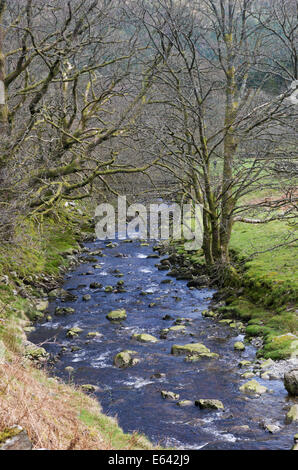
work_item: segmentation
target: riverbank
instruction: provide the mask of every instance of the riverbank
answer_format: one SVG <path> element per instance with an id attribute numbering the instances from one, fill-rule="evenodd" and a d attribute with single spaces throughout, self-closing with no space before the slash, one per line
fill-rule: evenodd
<path id="1" fill-rule="evenodd" d="M 212 275 L 205 265 L 202 251 L 190 252 L 185 251 L 183 243 L 173 241 L 169 244 L 161 244 L 159 252 L 169 257 L 162 261 L 161 270 L 169 263 L 173 275 L 180 279 L 188 279 L 190 289 L 206 285 L 218 289 L 212 304 L 213 318 L 223 322 L 229 323 L 233 326 L 237 324 L 245 333 L 246 339 L 258 347 L 257 357 L 266 359 L 279 360 L 285 360 L 298 357 L 298 325 L 297 304 L 298 296 L 297 259 L 297 248 L 294 243 L 290 244 L 290 234 L 291 228 L 281 222 L 273 222 L 264 226 L 245 226 L 239 223 L 235 225 L 231 242 L 231 250 L 233 265 L 238 275 L 235 284 L 231 283 L 230 279 L 226 282 Z"/>
<path id="2" fill-rule="evenodd" d="M 98 240 L 84 245 L 84 262 L 64 275 L 63 290 L 72 296 L 66 301 L 59 296 L 51 301 L 48 311 L 52 318 L 38 323 L 28 338 L 35 344 L 45 343 L 44 347 L 54 361 L 52 373 L 66 381 L 69 373 L 77 385 L 91 384 L 104 412 L 117 418 L 125 432 L 141 431 L 156 445 L 181 449 L 290 449 L 295 431 L 295 423 L 285 424 L 286 414 L 296 402 L 294 397 L 289 397 L 281 377 L 268 375 L 271 371 L 265 361 L 256 360 L 256 348 L 245 342 L 245 348 L 238 349 L 238 345 L 243 342 L 243 332 L 236 328 L 206 316 L 210 311 L 210 302 L 215 290 L 208 288 L 187 288 L 188 280 L 177 280 L 168 276 L 169 270 L 162 257 L 152 252 L 153 244 L 140 241 L 126 241 L 102 242 Z M 220 408 L 203 409 L 207 402 Z"/>
<path id="3" fill-rule="evenodd" d="M 20 220 L 12 242 L 4 244 L 0 247 L 0 428 L 0 443 L 16 431 L 10 427 L 17 425 L 25 429 L 34 448 L 45 448 L 50 450 L 117 449 L 144 450 L 153 448 L 149 441 L 141 435 L 124 433 L 115 419 L 104 415 L 97 400 L 83 392 L 81 388 L 51 377 L 42 365 L 47 358 L 45 350 L 28 343 L 26 336 L 32 330 L 32 322 L 43 318 L 48 305 L 47 292 L 59 286 L 67 269 L 76 266 L 82 249 L 80 241 L 94 238 L 90 230 L 89 207 L 70 205 L 59 209 L 57 214 L 46 218 L 39 225 L 34 221 Z"/>

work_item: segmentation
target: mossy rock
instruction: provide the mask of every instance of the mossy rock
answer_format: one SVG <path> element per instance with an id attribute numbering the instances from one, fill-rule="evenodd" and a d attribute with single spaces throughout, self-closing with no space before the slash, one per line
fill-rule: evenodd
<path id="1" fill-rule="evenodd" d="M 36 328 L 32 326 L 27 326 L 29 327 L 24 327 L 23 329 L 25 333 L 31 333 L 35 331 L 36 329 Z"/>
<path id="2" fill-rule="evenodd" d="M 126 350 L 119 353 L 114 357 L 114 365 L 119 368 L 124 368 L 131 367 L 139 363 L 141 361 L 137 358 L 133 357 L 136 353 L 133 351 Z"/>
<path id="3" fill-rule="evenodd" d="M 48 309 L 49 305 L 49 302 L 47 301 L 40 301 L 35 305 L 35 309 L 40 312 L 44 312 Z"/>
<path id="4" fill-rule="evenodd" d="M 30 321 L 35 322 L 42 320 L 44 317 L 44 312 L 39 311 L 35 310 L 30 310 L 25 313 Z"/>
<path id="5" fill-rule="evenodd" d="M 245 346 L 242 342 L 238 341 L 239 342 L 235 342 L 234 345 L 234 350 L 239 351 L 243 351 L 245 350 Z"/>
<path id="6" fill-rule="evenodd" d="M 239 367 L 241 368 L 246 367 L 252 364 L 252 362 L 247 360 L 242 360 L 244 361 L 240 361 L 238 364 Z"/>
<path id="7" fill-rule="evenodd" d="M 169 328 L 170 333 L 171 332 L 184 332 L 186 328 L 184 325 L 176 325 Z"/>
<path id="8" fill-rule="evenodd" d="M 118 309 L 120 310 L 115 310 L 110 312 L 106 317 L 109 321 L 121 321 L 126 320 L 127 316 L 125 309 Z"/>
<path id="9" fill-rule="evenodd" d="M 55 312 L 55 314 L 60 316 L 65 315 L 70 315 L 75 313 L 75 309 L 74 309 L 70 307 L 56 307 Z"/>
<path id="10" fill-rule="evenodd" d="M 241 374 L 241 378 L 246 379 L 250 379 L 254 377 L 255 375 L 255 374 L 251 372 L 247 372 L 243 374 Z"/>
<path id="11" fill-rule="evenodd" d="M 233 322 L 232 324 L 231 322 L 229 326 L 232 328 L 239 329 L 237 330 L 244 331 L 245 329 L 245 327 L 243 323 L 241 322 Z"/>
<path id="12" fill-rule="evenodd" d="M 290 424 L 293 422 L 297 422 L 298 420 L 298 404 L 292 405 L 286 416 L 286 424 Z"/>
<path id="13" fill-rule="evenodd" d="M 80 387 L 83 392 L 88 393 L 94 393 L 100 388 L 91 384 L 82 384 L 84 385 L 80 385 L 82 386 Z"/>
<path id="14" fill-rule="evenodd" d="M 177 401 L 177 406 L 182 407 L 189 407 L 194 405 L 194 403 L 190 400 L 182 400 L 178 402 Z"/>
<path id="15" fill-rule="evenodd" d="M 80 333 L 84 332 L 82 331 L 84 330 L 78 327 L 74 327 L 70 329 L 69 329 L 66 335 L 67 337 L 71 338 L 78 337 Z"/>
<path id="16" fill-rule="evenodd" d="M 190 343 L 192 344 L 180 345 L 173 345 L 171 350 L 171 354 L 175 356 L 189 356 L 194 358 L 199 357 L 220 357 L 216 354 L 211 352 L 206 346 L 201 343 Z"/>
<path id="17" fill-rule="evenodd" d="M 146 343 L 154 343 L 158 342 L 158 339 L 155 337 L 149 334 L 134 334 L 133 336 L 132 334 L 132 339 L 133 339 L 139 342 Z"/>
<path id="18" fill-rule="evenodd" d="M 89 289 L 98 289 L 102 288 L 102 284 L 97 282 L 92 282 L 94 283 L 91 283 L 89 287 L 91 288 Z"/>
<path id="19" fill-rule="evenodd" d="M 112 286 L 106 286 L 104 290 L 105 290 L 106 293 L 112 293 L 114 291 L 114 287 Z"/>
<path id="20" fill-rule="evenodd" d="M 94 332 L 89 332 L 87 335 L 88 338 L 93 338 L 97 337 L 98 338 L 103 336 L 104 335 L 96 331 Z"/>
<path id="21" fill-rule="evenodd" d="M 272 359 L 268 359 L 268 360 L 262 362 L 259 366 L 260 369 L 264 370 L 269 368 L 273 366 L 274 365 L 274 361 Z"/>
<path id="22" fill-rule="evenodd" d="M 6 428 L 1 432 L 0 433 L 0 445 L 7 441 L 9 439 L 11 439 L 16 436 L 22 432 L 22 428 L 19 426 L 14 426 L 10 428 Z"/>
<path id="23" fill-rule="evenodd" d="M 176 326 L 171 326 L 173 327 L 163 329 L 160 334 L 162 338 L 166 338 L 168 335 L 169 334 L 175 335 L 181 333 L 185 333 L 185 331 L 186 327 L 183 325 L 174 325 Z"/>
<path id="24" fill-rule="evenodd" d="M 298 368 L 289 371 L 284 374 L 284 384 L 286 389 L 290 395 L 294 396 L 298 396 Z"/>
<path id="25" fill-rule="evenodd" d="M 216 318 L 217 316 L 217 314 L 212 311 L 206 310 L 205 309 L 202 313 L 202 316 L 208 318 Z"/>
<path id="26" fill-rule="evenodd" d="M 115 248 L 119 245 L 116 243 L 111 243 L 113 242 L 106 244 L 105 247 L 108 248 L 113 249 L 111 248 Z"/>
<path id="27" fill-rule="evenodd" d="M 163 399 L 176 400 L 178 400 L 180 397 L 180 395 L 170 391 L 161 391 L 161 395 Z"/>
<path id="28" fill-rule="evenodd" d="M 264 386 L 263 386 L 260 384 L 255 380 L 251 380 L 240 387 L 239 390 L 244 393 L 254 394 L 258 394 L 258 395 L 266 393 L 269 390 Z"/>
<path id="29" fill-rule="evenodd" d="M 219 323 L 224 324 L 225 324 L 229 325 L 233 323 L 233 320 L 229 319 L 222 319 L 224 320 L 220 320 Z"/>
<path id="30" fill-rule="evenodd" d="M 181 325 L 188 324 L 192 323 L 193 320 L 191 318 L 187 318 L 183 317 L 181 318 L 177 318 L 175 321 L 175 325 Z"/>
<path id="31" fill-rule="evenodd" d="M 186 362 L 197 362 L 201 360 L 202 359 L 215 359 L 219 358 L 219 355 L 215 353 L 209 352 L 211 353 L 203 353 L 199 355 L 194 355 L 186 356 L 185 361 Z"/>
<path id="32" fill-rule="evenodd" d="M 210 399 L 200 399 L 195 401 L 195 405 L 199 407 L 201 409 L 220 410 L 224 410 L 224 406 L 222 402 L 220 400 Z"/>
<path id="33" fill-rule="evenodd" d="M 63 301 L 73 301 L 77 299 L 77 296 L 61 288 L 58 288 L 53 290 L 48 294 L 50 298 L 55 299 L 60 299 Z"/>
<path id="34" fill-rule="evenodd" d="M 45 349 L 41 347 L 38 347 L 33 344 L 32 345 L 28 345 L 25 349 L 25 357 L 26 357 L 32 360 L 40 361 L 47 360 L 49 357 L 49 355 Z"/>

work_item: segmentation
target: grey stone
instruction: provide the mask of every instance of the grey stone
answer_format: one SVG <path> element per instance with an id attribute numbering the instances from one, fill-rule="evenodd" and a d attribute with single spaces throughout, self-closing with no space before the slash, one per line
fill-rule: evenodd
<path id="1" fill-rule="evenodd" d="M 26 431 L 22 427 L 18 426 L 14 426 L 13 428 L 7 429 L 5 433 L 0 433 L 0 437 L 5 434 L 9 435 L 7 439 L 4 438 L 4 442 L 0 442 L 0 450 L 32 450 L 32 444 L 30 440 Z"/>
<path id="2" fill-rule="evenodd" d="M 289 371 L 284 374 L 284 384 L 286 389 L 290 395 L 294 396 L 298 396 L 298 369 L 292 369 L 294 370 Z"/>

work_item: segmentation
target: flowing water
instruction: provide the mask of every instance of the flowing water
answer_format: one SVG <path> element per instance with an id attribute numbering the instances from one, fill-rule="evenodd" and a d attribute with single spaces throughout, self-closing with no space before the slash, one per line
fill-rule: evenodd
<path id="1" fill-rule="evenodd" d="M 104 241 L 85 244 L 92 250 L 103 248 L 104 257 L 98 257 L 99 270 L 93 267 L 95 263 L 81 265 L 66 275 L 63 287 L 79 297 L 75 302 L 52 301 L 50 307 L 51 321 L 36 325 L 36 329 L 28 339 L 37 344 L 44 343 L 44 347 L 53 355 L 59 354 L 59 360 L 54 364 L 52 374 L 69 381 L 69 374 L 64 369 L 71 365 L 75 370 L 72 380 L 77 384 L 92 384 L 99 387 L 96 395 L 107 415 L 117 416 L 120 426 L 127 432 L 138 431 L 145 434 L 153 443 L 185 449 L 290 449 L 292 444 L 296 425 L 284 425 L 285 409 L 289 403 L 282 381 L 256 379 L 271 391 L 258 398 L 245 396 L 238 389 L 246 381 L 240 377 L 244 370 L 238 366 L 240 360 L 255 360 L 255 348 L 247 346 L 245 352 L 235 352 L 233 346 L 234 342 L 244 338 L 234 330 L 211 319 L 202 317 L 200 313 L 207 308 L 214 292 L 208 289 L 188 290 L 185 281 L 177 281 L 156 268 L 157 259 L 148 258 L 152 253 L 152 246 L 142 246 L 138 240 L 131 243 L 120 242 L 116 248 L 106 248 Z M 171 345 L 186 343 L 201 342 L 214 352 L 220 355 L 219 359 L 203 359 L 195 363 L 185 362 L 184 358 L 171 355 Z M 185 332 L 163 339 L 154 344 L 141 344 L 130 338 L 135 333 L 148 333 L 159 338 L 160 330 L 172 326 L 175 319 L 183 317 L 192 319 Z M 197 400 L 201 398 L 219 399 L 224 403 L 225 412 L 202 410 L 195 406 L 180 408 L 176 402 L 161 398 L 161 390 L 171 391 L 180 395 L 180 400 Z M 113 358 L 117 353 L 127 349 L 137 351 L 140 363 L 131 368 L 120 369 L 113 366 Z M 106 318 L 107 312 L 124 307 L 127 313 L 127 320 L 117 324 L 109 322 Z M 282 427 L 277 434 L 268 434 L 260 424 L 261 419 L 271 419 Z M 116 284 L 122 278 L 126 292 L 118 293 L 106 293 L 103 287 Z M 73 307 L 76 313 L 66 316 L 55 316 L 56 306 Z M 77 338 L 67 339 L 66 332 L 73 327 L 79 327 L 84 330 Z M 99 282 L 104 286 L 100 289 L 92 289 L 88 286 L 93 282 Z M 102 336 L 89 339 L 87 333 L 98 331 Z M 91 294 L 91 300 L 83 302 L 82 297 L 87 294 Z M 153 377 L 154 374 L 166 374 L 158 379 Z M 172 279 L 170 284 L 161 281 Z M 71 353 L 73 347 L 80 348 Z M 165 320 L 166 314 L 172 318 Z"/>

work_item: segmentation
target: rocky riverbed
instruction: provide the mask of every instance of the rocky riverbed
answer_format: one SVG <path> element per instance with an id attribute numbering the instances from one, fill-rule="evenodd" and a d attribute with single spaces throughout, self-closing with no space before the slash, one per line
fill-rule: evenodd
<path id="1" fill-rule="evenodd" d="M 297 399 L 288 395 L 283 382 L 283 372 L 297 368 L 297 359 L 279 362 L 255 360 L 256 348 L 245 341 L 241 322 L 222 321 L 210 314 L 214 290 L 203 285 L 209 281 L 201 276 L 196 285 L 191 285 L 189 279 L 169 274 L 170 265 L 146 244 L 139 241 L 93 242 L 87 243 L 79 265 L 66 274 L 64 285 L 50 294 L 50 302 L 43 321 L 37 324 L 28 339 L 36 345 L 42 344 L 43 350 L 36 351 L 28 344 L 28 356 L 37 361 L 39 352 L 44 362 L 51 356 L 52 374 L 82 386 L 87 393 L 95 393 L 102 405 L 105 413 L 117 416 L 121 426 L 126 432 L 141 431 L 155 443 L 179 448 L 210 449 L 291 449 L 297 428 Z"/>

